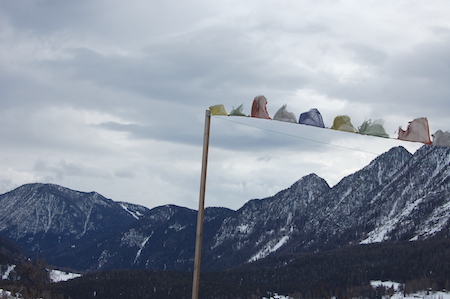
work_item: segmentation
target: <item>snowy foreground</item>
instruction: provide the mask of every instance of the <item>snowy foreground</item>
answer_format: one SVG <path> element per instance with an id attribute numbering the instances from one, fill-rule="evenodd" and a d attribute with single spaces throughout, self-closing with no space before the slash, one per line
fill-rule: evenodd
<path id="1" fill-rule="evenodd" d="M 450 299 L 450 292 L 434 292 L 430 291 L 430 292 L 425 291 L 417 292 L 418 293 L 404 295 L 404 294 L 400 292 L 399 283 L 386 281 L 387 282 L 377 281 L 371 281 L 372 288 L 375 288 L 379 286 L 383 286 L 387 288 L 393 288 L 396 292 L 391 296 L 388 295 L 381 298 L 386 299 L 401 299 L 399 298 L 408 299 L 415 299 L 419 298 L 426 299 Z M 275 295 L 269 298 L 264 297 L 261 299 L 293 299 L 292 297 L 280 295 Z"/>
<path id="2" fill-rule="evenodd" d="M 426 299 L 450 299 L 450 293 L 446 292 L 430 292 L 428 295 L 427 292 L 423 291 L 424 292 L 419 292 L 414 294 L 410 294 L 404 297 L 403 296 L 400 292 L 396 293 L 392 296 L 383 296 L 383 299 L 401 299 L 399 298 L 408 299 L 415 299 L 419 298 Z M 11 299 L 22 299 L 24 298 L 19 295 L 20 296 L 15 296 L 11 294 L 11 292 L 0 289 L 0 298 Z M 292 299 L 292 297 L 280 295 L 275 295 L 269 298 L 265 297 L 261 298 L 262 299 Z"/>
<path id="3" fill-rule="evenodd" d="M 386 299 L 395 299 L 399 298 L 410 299 L 416 298 L 415 299 L 419 298 L 428 299 L 450 299 L 450 292 L 444 292 L 438 291 L 440 292 L 426 291 L 421 291 L 414 294 L 408 294 L 404 295 L 399 289 L 400 284 L 395 282 L 385 281 L 387 282 L 377 281 L 371 281 L 371 285 L 375 288 L 379 286 L 383 286 L 387 288 L 391 288 L 392 286 L 395 291 L 395 293 L 391 296 L 384 296 L 381 298 Z"/>
<path id="4" fill-rule="evenodd" d="M 401 293 L 399 288 L 400 284 L 395 282 L 372 281 L 371 283 L 372 287 L 385 286 L 383 287 L 389 288 L 393 287 L 395 293 L 391 296 L 383 296 L 382 299 L 415 299 L 419 298 L 426 299 L 450 299 L 450 292 L 441 292 L 423 291 L 412 294 L 405 295 Z M 53 282 L 64 281 L 75 278 L 81 276 L 80 274 L 68 273 L 56 270 L 52 270 L 51 274 L 51 278 Z M 0 298 L 5 299 L 23 299 L 20 294 L 12 295 L 11 292 L 0 289 Z M 293 299 L 292 297 L 275 294 L 274 296 L 270 297 L 263 297 L 260 299 Z"/>
<path id="5" fill-rule="evenodd" d="M 57 270 L 51 270 L 50 273 L 50 278 L 52 282 L 55 282 L 66 281 L 70 279 L 76 278 L 81 276 L 81 274 L 65 272 Z M 19 294 L 14 294 L 16 295 L 11 294 L 11 292 L 0 289 L 0 298 L 5 299 L 23 299 L 23 297 Z M 1 278 L 4 279 L 8 279 L 8 277 L 9 273 L 15 269 L 15 265 L 11 265 L 7 268 L 6 272 L 1 274 Z"/>

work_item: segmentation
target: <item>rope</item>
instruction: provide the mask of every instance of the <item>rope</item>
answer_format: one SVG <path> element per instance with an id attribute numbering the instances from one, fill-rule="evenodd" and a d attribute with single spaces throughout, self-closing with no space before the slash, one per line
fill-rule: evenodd
<path id="1" fill-rule="evenodd" d="M 255 125 L 246 124 L 238 121 L 232 120 L 227 115 L 226 117 L 218 115 L 211 115 L 219 119 L 230 122 L 250 127 L 258 129 L 265 131 L 282 135 L 290 137 L 318 143 L 336 147 L 351 150 L 362 152 L 375 155 L 377 156 L 381 153 L 377 153 L 363 150 L 344 146 L 334 144 L 316 140 L 302 137 L 282 132 L 270 129 L 263 128 Z M 385 139 L 389 139 L 391 138 L 387 138 Z M 378 136 L 373 136 L 376 137 Z"/>

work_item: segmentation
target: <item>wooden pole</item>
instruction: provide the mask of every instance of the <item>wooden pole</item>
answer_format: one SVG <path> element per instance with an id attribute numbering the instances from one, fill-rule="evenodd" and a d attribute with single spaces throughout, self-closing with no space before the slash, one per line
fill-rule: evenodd
<path id="1" fill-rule="evenodd" d="M 209 110 L 206 110 L 205 119 L 204 137 L 203 144 L 203 155 L 202 159 L 201 180 L 200 187 L 199 204 L 197 222 L 196 238 L 195 255 L 194 265 L 193 280 L 192 295 L 192 299 L 198 299 L 199 290 L 201 257 L 202 245 L 203 226 L 204 218 L 204 205 L 205 199 L 206 181 L 208 154 L 209 143 L 211 114 Z"/>

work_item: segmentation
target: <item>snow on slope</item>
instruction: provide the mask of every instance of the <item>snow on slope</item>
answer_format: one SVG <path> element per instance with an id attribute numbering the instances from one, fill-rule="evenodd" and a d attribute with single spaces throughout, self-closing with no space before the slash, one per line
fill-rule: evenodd
<path id="1" fill-rule="evenodd" d="M 445 204 L 437 209 L 435 209 L 424 223 L 422 229 L 409 241 L 414 241 L 419 239 L 419 237 L 427 236 L 425 237 L 431 236 L 443 229 L 448 223 L 450 219 L 450 201 Z"/>
<path id="2" fill-rule="evenodd" d="M 9 275 L 11 272 L 12 271 L 15 269 L 16 265 L 8 265 L 8 267 L 5 272 L 5 273 L 2 274 L 2 278 L 3 280 L 7 280 Z"/>
<path id="3" fill-rule="evenodd" d="M 450 299 L 450 292 L 434 291 L 420 291 L 413 294 L 403 294 L 400 289 L 401 284 L 396 282 L 386 281 L 381 281 L 370 281 L 371 285 L 374 289 L 380 286 L 387 288 L 393 288 L 395 292 L 392 296 L 387 295 L 382 297 L 384 299 L 397 299 L 401 298 L 406 299 L 415 299 L 419 298 L 426 299 Z"/>
<path id="4" fill-rule="evenodd" d="M 19 295 L 21 294 L 17 295 L 21 297 L 13 296 L 10 291 L 6 291 L 2 289 L 0 289 L 0 298 L 9 299 L 22 299 L 24 298 Z"/>
<path id="5" fill-rule="evenodd" d="M 276 251 L 287 242 L 290 238 L 289 236 L 283 236 L 279 241 L 274 244 L 274 240 L 271 241 L 258 252 L 249 259 L 248 262 L 252 262 L 263 258 L 267 256 L 271 253 Z"/>
<path id="6" fill-rule="evenodd" d="M 82 276 L 81 274 L 66 272 L 58 270 L 51 270 L 50 273 L 50 278 L 52 282 L 56 282 L 65 281 L 76 278 Z"/>
<path id="7" fill-rule="evenodd" d="M 134 211 L 130 210 L 128 206 L 121 202 L 119 203 L 122 208 L 130 214 L 136 219 L 139 220 L 143 215 L 142 213 L 138 211 Z"/>
<path id="8" fill-rule="evenodd" d="M 371 281 L 371 286 L 375 289 L 380 286 L 387 288 L 393 287 L 395 292 L 392 296 L 386 295 L 381 298 L 384 299 L 415 299 L 419 298 L 426 299 L 450 299 L 450 292 L 436 291 L 438 292 L 432 291 L 421 291 L 411 294 L 403 294 L 400 289 L 401 284 L 396 282 L 386 281 L 381 281 Z M 288 296 L 279 295 L 275 293 L 275 295 L 268 297 L 263 297 L 260 299 L 294 299 Z M 332 299 L 336 299 L 336 297 L 332 297 Z"/>

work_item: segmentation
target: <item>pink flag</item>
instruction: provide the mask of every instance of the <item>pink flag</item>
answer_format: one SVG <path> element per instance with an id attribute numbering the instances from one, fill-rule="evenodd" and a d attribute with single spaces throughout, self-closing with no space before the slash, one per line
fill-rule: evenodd
<path id="1" fill-rule="evenodd" d="M 271 119 L 268 113 L 266 108 L 267 100 L 263 95 L 255 97 L 255 98 L 252 105 L 251 116 L 252 117 L 268 119 Z"/>
<path id="2" fill-rule="evenodd" d="M 421 142 L 426 144 L 430 144 L 432 143 L 430 138 L 429 127 L 428 123 L 427 118 L 421 117 L 423 118 L 418 118 L 410 122 L 406 131 L 399 127 L 398 139 L 408 141 Z"/>

